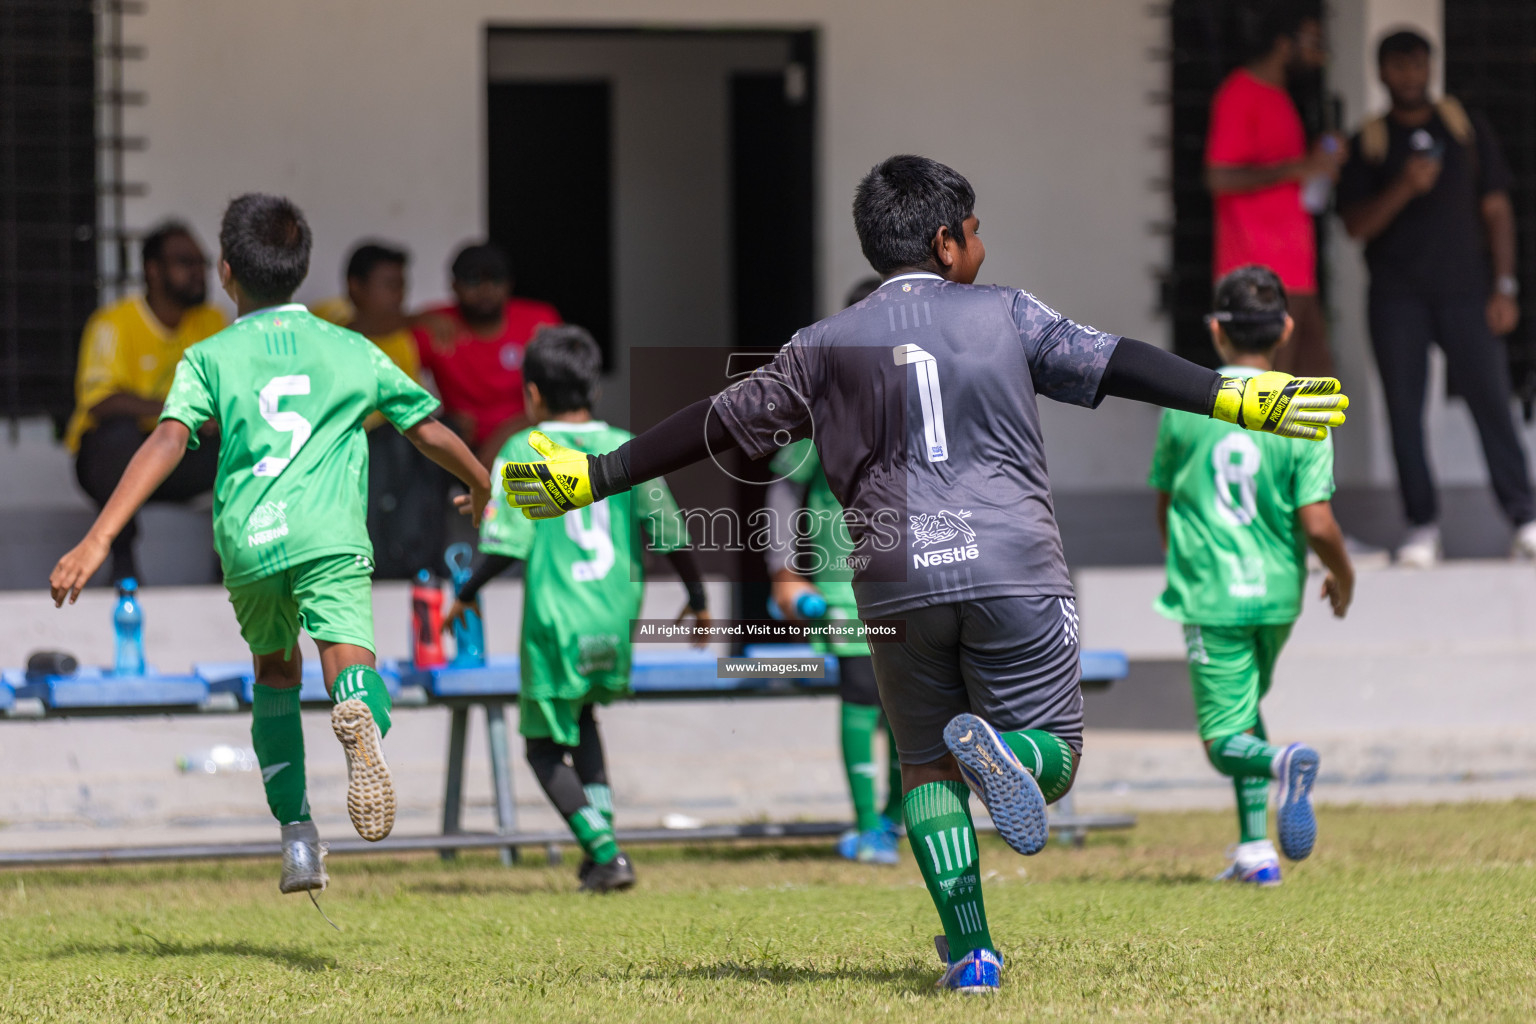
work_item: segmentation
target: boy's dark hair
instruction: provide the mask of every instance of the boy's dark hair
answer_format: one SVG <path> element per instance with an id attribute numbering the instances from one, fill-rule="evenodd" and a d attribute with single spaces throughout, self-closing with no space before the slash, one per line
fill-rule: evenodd
<path id="1" fill-rule="evenodd" d="M 140 253 L 141 257 L 141 267 L 162 258 L 166 242 L 171 238 L 181 236 L 193 238 L 190 227 L 182 221 L 171 219 L 159 223 L 142 240 Z"/>
<path id="2" fill-rule="evenodd" d="M 524 351 L 522 371 L 524 380 L 537 386 L 545 404 L 552 414 L 590 409 L 596 398 L 602 364 L 601 350 L 587 330 L 574 324 L 542 326 Z"/>
<path id="3" fill-rule="evenodd" d="M 975 194 L 969 182 L 959 173 L 935 160 L 913 155 L 895 155 L 876 165 L 858 185 L 853 204 L 854 222 L 864 256 L 878 273 L 884 275 L 904 267 L 927 267 L 934 264 L 933 239 L 940 227 L 947 227 L 959 246 L 965 247 L 964 222 L 974 212 Z"/>
<path id="4" fill-rule="evenodd" d="M 484 281 L 507 282 L 511 280 L 511 268 L 509 259 L 501 248 L 493 243 L 481 243 L 465 246 L 455 257 L 451 266 L 452 277 L 457 282 L 468 284 L 480 283 Z"/>
<path id="5" fill-rule="evenodd" d="M 262 193 L 248 193 L 233 199 L 224 213 L 219 236 L 223 260 L 229 264 L 233 277 L 253 301 L 271 303 L 289 300 L 307 274 L 312 240 L 309 227 L 299 208 L 286 198 Z"/>
<path id="6" fill-rule="evenodd" d="M 1432 45 L 1428 39 L 1418 32 L 1410 29 L 1403 29 L 1389 34 L 1382 38 L 1378 46 L 1377 56 L 1378 68 L 1383 65 L 1389 56 L 1423 53 L 1427 55 L 1433 52 Z"/>
<path id="7" fill-rule="evenodd" d="M 346 280 L 366 281 L 376 266 L 382 264 L 395 264 L 404 267 L 409 263 L 408 253 L 403 249 L 378 242 L 367 242 L 357 246 L 349 256 L 346 268 Z"/>
<path id="8" fill-rule="evenodd" d="M 1321 21 L 1322 13 L 1320 0 L 1258 0 L 1237 8 L 1241 35 L 1247 38 L 1250 57 L 1256 59 L 1269 54 L 1281 38 L 1295 39 L 1306 21 Z"/>
<path id="9" fill-rule="evenodd" d="M 1262 353 L 1274 347 L 1284 335 L 1287 304 L 1286 291 L 1277 273 L 1265 266 L 1251 264 L 1235 268 L 1216 284 L 1214 320 L 1234 347 L 1243 352 Z"/>

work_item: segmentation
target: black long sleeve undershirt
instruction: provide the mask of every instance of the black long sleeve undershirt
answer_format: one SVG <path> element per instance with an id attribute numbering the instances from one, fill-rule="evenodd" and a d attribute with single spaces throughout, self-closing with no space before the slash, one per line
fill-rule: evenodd
<path id="1" fill-rule="evenodd" d="M 692 551 L 687 549 L 677 549 L 665 554 L 669 562 L 687 591 L 689 609 L 695 612 L 707 610 L 707 597 L 702 582 L 702 578 Z"/>
<path id="2" fill-rule="evenodd" d="M 1111 355 L 1101 379 L 1094 405 L 1109 395 L 1139 401 L 1206 416 L 1211 415 L 1222 378 L 1220 374 L 1147 343 L 1131 338 L 1122 338 Z"/>
<path id="3" fill-rule="evenodd" d="M 519 560 L 508 556 L 493 554 L 487 554 L 476 568 L 470 579 L 458 590 L 456 597 L 462 603 L 467 604 L 475 600 L 481 588 Z"/>
<path id="4" fill-rule="evenodd" d="M 613 452 L 600 456 L 590 456 L 594 494 L 598 499 L 628 489 L 633 482 L 653 479 L 739 446 L 719 416 L 710 415 L 711 399 L 704 399 L 684 408 Z M 1120 397 L 1207 416 L 1212 413 L 1222 377 L 1218 373 L 1137 339 L 1121 338 L 1108 361 L 1096 396 L 1095 405 L 1105 397 Z"/>

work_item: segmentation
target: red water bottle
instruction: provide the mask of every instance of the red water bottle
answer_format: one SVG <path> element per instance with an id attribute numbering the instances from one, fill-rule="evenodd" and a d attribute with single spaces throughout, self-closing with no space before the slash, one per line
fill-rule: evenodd
<path id="1" fill-rule="evenodd" d="M 443 666 L 447 662 L 442 639 L 443 598 L 441 588 L 431 571 L 423 568 L 417 575 L 411 587 L 412 627 L 412 659 L 416 669 L 429 669 Z"/>

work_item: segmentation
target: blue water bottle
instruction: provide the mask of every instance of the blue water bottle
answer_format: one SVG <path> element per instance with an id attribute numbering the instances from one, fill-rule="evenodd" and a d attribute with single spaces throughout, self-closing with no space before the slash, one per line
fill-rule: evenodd
<path id="1" fill-rule="evenodd" d="M 818 591 L 811 590 L 801 592 L 795 601 L 795 613 L 801 620 L 819 620 L 827 614 L 828 604 L 824 596 Z M 768 601 L 768 611 L 774 619 L 782 620 L 786 618 L 782 610 L 771 597 Z"/>
<path id="2" fill-rule="evenodd" d="M 143 619 L 142 608 L 137 594 L 138 586 L 135 577 L 126 577 L 118 583 L 118 598 L 113 617 L 116 637 L 115 654 L 115 674 L 127 676 L 143 676 L 145 669 L 143 642 Z"/>
<path id="3" fill-rule="evenodd" d="M 473 608 L 465 610 L 462 619 L 455 622 L 453 629 L 456 653 L 451 663 L 456 668 L 485 666 L 485 645 L 483 619 Z M 450 546 L 444 556 L 456 594 L 473 576 L 471 564 L 473 556 L 473 547 L 467 543 L 460 542 Z"/>

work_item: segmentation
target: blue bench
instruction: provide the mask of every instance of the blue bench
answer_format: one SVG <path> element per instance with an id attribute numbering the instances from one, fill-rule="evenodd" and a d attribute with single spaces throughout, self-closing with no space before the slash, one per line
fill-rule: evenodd
<path id="1" fill-rule="evenodd" d="M 152 672 L 141 677 L 119 677 L 99 669 L 83 669 L 74 676 L 30 678 L 18 669 L 0 673 L 0 719 L 48 717 L 231 712 L 251 705 L 255 674 L 250 660 L 197 663 L 190 675 L 164 675 Z M 519 660 L 515 655 L 497 655 L 480 668 L 453 667 L 419 670 L 402 662 L 382 661 L 379 672 L 399 705 L 440 705 L 450 708 L 450 729 L 443 816 L 443 835 L 461 836 L 460 826 L 469 708 L 481 704 L 486 711 L 492 777 L 499 836 L 517 835 L 505 704 L 516 699 L 520 690 Z M 635 650 L 631 679 L 635 700 L 749 698 L 828 695 L 837 693 L 838 669 L 836 658 L 827 658 L 825 678 L 719 678 L 716 653 L 679 646 L 640 647 Z M 1129 662 L 1120 651 L 1085 651 L 1081 656 L 1084 689 L 1101 689 L 1126 676 Z M 304 665 L 300 700 L 312 706 L 329 706 L 319 664 L 311 660 Z M 1065 817 L 1056 825 L 1079 842 L 1088 827 L 1128 827 L 1133 818 L 1074 823 L 1065 799 L 1058 809 Z M 815 657 L 806 645 L 751 645 L 746 650 L 747 657 Z M 516 848 L 510 844 L 501 850 L 504 861 L 512 861 Z"/>

